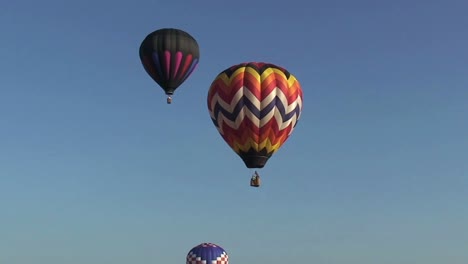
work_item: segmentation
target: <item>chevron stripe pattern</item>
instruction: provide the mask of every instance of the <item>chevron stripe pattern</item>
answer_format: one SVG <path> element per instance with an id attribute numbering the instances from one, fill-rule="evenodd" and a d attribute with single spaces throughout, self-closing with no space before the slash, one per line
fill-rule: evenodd
<path id="1" fill-rule="evenodd" d="M 270 63 L 256 62 L 248 62 L 232 66 L 219 74 L 212 83 L 209 90 L 207 101 L 209 113 L 216 128 L 227 143 L 243 160 L 248 168 L 262 168 L 270 157 L 282 146 L 292 133 L 301 115 L 303 103 L 303 93 L 299 82 L 293 75 L 283 68 Z"/>

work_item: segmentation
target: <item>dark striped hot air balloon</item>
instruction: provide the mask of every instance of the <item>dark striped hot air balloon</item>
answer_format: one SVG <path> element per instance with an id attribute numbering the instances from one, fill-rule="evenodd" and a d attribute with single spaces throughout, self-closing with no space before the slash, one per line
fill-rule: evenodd
<path id="1" fill-rule="evenodd" d="M 221 72 L 211 84 L 207 98 L 208 109 L 213 123 L 225 141 L 240 157 L 248 168 L 263 168 L 269 159 L 286 141 L 292 133 L 300 117 L 303 104 L 303 93 L 299 82 L 292 74 L 282 67 L 270 63 L 256 62 L 246 62 L 231 67 Z M 259 177 L 256 171 L 251 181 L 251 186 L 256 187 L 260 186 Z"/>
<path id="2" fill-rule="evenodd" d="M 172 96 L 177 88 L 190 76 L 196 67 L 199 61 L 199 47 L 197 41 L 188 33 L 180 29 L 168 28 L 163 28 L 150 33 L 142 42 L 139 51 L 139 55 L 144 68 L 149 75 L 164 91 L 168 97 L 167 104 L 172 102 Z"/>
<path id="3" fill-rule="evenodd" d="M 192 248 L 189 252 L 186 257 L 186 264 L 229 264 L 228 257 L 229 259 L 228 255 L 224 249 L 217 245 L 212 243 L 202 243 Z"/>

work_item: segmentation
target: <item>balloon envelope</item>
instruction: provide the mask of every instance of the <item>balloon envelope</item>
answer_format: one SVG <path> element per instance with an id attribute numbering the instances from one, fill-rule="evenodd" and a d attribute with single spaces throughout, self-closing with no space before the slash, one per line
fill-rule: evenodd
<path id="1" fill-rule="evenodd" d="M 190 250 L 186 257 L 186 264 L 228 264 L 228 255 L 223 248 L 215 244 L 211 243 L 201 243 Z"/>
<path id="2" fill-rule="evenodd" d="M 140 45 L 139 54 L 142 63 L 145 70 L 152 79 L 161 86 L 167 95 L 172 95 L 177 88 L 190 76 L 198 64 L 199 58 L 199 47 L 197 41 L 188 33 L 182 30 L 171 28 L 164 28 L 155 31 L 147 35 Z"/>
<path id="3" fill-rule="evenodd" d="M 245 62 L 231 67 L 223 71 L 215 78 L 210 87 L 207 98 L 208 109 L 213 123 L 225 141 L 242 159 L 248 168 L 263 168 L 271 156 L 282 146 L 292 133 L 301 115 L 303 100 L 303 94 L 300 83 L 292 74 L 282 67 L 270 63 L 258 62 Z"/>

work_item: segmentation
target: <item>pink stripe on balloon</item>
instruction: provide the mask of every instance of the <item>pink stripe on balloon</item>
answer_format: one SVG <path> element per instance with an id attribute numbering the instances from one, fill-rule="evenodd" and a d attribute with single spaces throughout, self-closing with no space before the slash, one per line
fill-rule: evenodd
<path id="1" fill-rule="evenodd" d="M 181 63 L 182 57 L 183 56 L 182 52 L 178 51 L 176 54 L 175 69 L 174 74 L 173 72 L 173 77 L 175 77 L 177 75 L 178 71 L 179 68 Z"/>
<path id="2" fill-rule="evenodd" d="M 165 56 L 166 76 L 168 80 L 170 77 L 170 64 L 171 56 L 170 51 L 165 51 Z"/>
<path id="3" fill-rule="evenodd" d="M 178 78 L 183 78 L 183 77 L 188 69 L 190 65 L 190 64 L 192 61 L 192 55 L 190 54 L 186 56 L 185 62 L 183 66 L 182 70 L 179 75 Z"/>

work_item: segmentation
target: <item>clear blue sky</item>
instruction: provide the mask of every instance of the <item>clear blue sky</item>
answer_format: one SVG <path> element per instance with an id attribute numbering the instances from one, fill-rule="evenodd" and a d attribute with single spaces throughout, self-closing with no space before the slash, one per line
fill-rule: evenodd
<path id="1" fill-rule="evenodd" d="M 231 264 L 271 263 L 374 264 L 468 264 L 468 26 L 468 1 L 395 0 L 387 1 L 356 0 L 282 1 L 109 1 L 12 0 L 2 2 L 0 10 L 0 262 L 11 264 L 88 264 L 185 263 L 185 255 L 191 247 L 206 241 L 222 245 L 230 255 Z M 250 171 L 221 138 L 211 122 L 206 105 L 206 95 L 211 82 L 219 72 L 230 66 L 245 61 L 267 61 L 286 67 L 300 80 L 304 91 L 304 112 L 293 135 L 260 173 L 264 183 L 261 189 L 249 188 Z M 173 104 L 167 106 L 163 92 L 145 73 L 138 57 L 138 48 L 146 34 L 161 27 L 177 27 L 190 32 L 201 45 L 201 60 L 198 68 L 176 93 Z"/>

